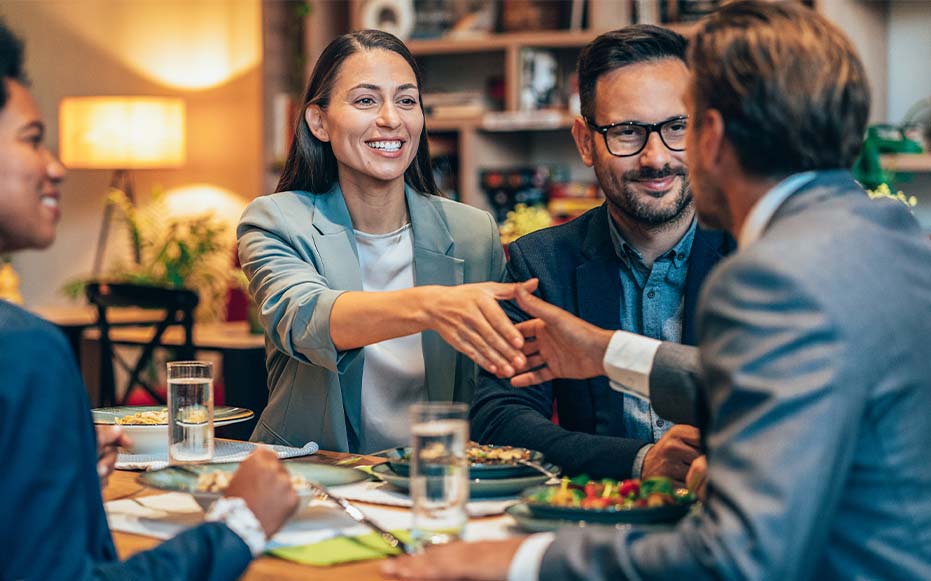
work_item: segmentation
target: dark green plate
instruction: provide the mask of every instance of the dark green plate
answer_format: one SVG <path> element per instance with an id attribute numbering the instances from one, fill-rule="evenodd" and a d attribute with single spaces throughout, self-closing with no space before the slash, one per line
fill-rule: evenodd
<path id="1" fill-rule="evenodd" d="M 542 484 L 549 480 L 546 476 L 534 471 L 532 475 L 513 478 L 472 478 L 469 485 L 470 497 L 474 499 L 481 498 L 515 496 L 521 493 L 524 489 Z M 400 475 L 394 472 L 388 463 L 373 466 L 372 471 L 377 477 L 406 492 L 409 488 L 409 477 Z M 558 468 L 547 464 L 547 468 L 558 472 Z"/>
<path id="2" fill-rule="evenodd" d="M 540 472 L 530 467 L 517 464 L 470 463 L 470 479 L 489 479 L 516 478 L 535 475 L 540 475 Z M 398 448 L 385 454 L 389 464 L 394 473 L 400 476 L 409 477 L 411 448 Z M 535 451 L 530 451 L 530 461 L 544 465 L 544 457 L 542 453 Z"/>
<path id="3" fill-rule="evenodd" d="M 576 521 L 583 521 L 591 523 L 614 524 L 622 523 L 633 524 L 640 524 L 675 523 L 688 513 L 693 503 L 669 505 L 659 507 L 647 508 L 615 509 L 596 509 L 556 506 L 535 502 L 530 498 L 551 487 L 540 486 L 525 491 L 522 495 L 522 499 L 533 516 L 537 518 Z"/>
<path id="4" fill-rule="evenodd" d="M 529 533 L 548 532 L 554 532 L 562 528 L 574 526 L 583 527 L 612 527 L 618 529 L 628 528 L 635 525 L 628 523 L 598 523 L 581 520 L 550 519 L 537 517 L 531 512 L 526 503 L 522 502 L 511 505 L 505 509 L 505 513 L 512 517 L 521 529 Z M 638 530 L 668 531 L 673 528 L 673 524 L 636 524 Z"/>
<path id="5" fill-rule="evenodd" d="M 196 491 L 197 476 L 191 472 L 198 473 L 219 471 L 234 472 L 239 465 L 238 463 L 218 463 L 214 464 L 186 465 L 183 470 L 172 467 L 140 474 L 138 480 L 141 484 L 166 491 L 190 493 L 204 509 L 222 495 L 217 492 L 202 492 Z M 286 462 L 282 464 L 293 474 L 299 474 L 308 480 L 316 482 L 326 487 L 343 485 L 369 479 L 364 472 L 350 468 L 307 462 Z M 310 488 L 296 491 L 303 502 L 313 497 Z"/>

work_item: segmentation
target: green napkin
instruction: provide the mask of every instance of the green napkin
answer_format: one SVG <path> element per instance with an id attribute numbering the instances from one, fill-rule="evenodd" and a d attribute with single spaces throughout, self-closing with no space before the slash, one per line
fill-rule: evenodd
<path id="1" fill-rule="evenodd" d="M 326 566 L 381 558 L 400 554 L 399 550 L 390 546 L 376 533 L 372 532 L 367 534 L 353 537 L 341 536 L 306 545 L 283 547 L 270 550 L 268 554 L 302 564 L 320 566 Z M 411 543 L 410 532 L 405 530 L 392 530 L 391 532 L 405 543 Z"/>

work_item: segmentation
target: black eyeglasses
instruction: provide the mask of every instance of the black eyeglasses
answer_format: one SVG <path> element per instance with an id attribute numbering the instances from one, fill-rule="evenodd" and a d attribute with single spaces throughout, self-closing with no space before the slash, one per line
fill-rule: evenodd
<path id="1" fill-rule="evenodd" d="M 618 157 L 626 157 L 639 154 L 645 147 L 652 132 L 658 133 L 664 145 L 671 151 L 680 152 L 685 150 L 685 137 L 688 124 L 688 116 L 676 116 L 661 122 L 653 124 L 630 121 L 618 122 L 602 126 L 597 125 L 590 119 L 585 119 L 589 126 L 594 130 L 602 134 L 606 147 L 611 154 Z"/>

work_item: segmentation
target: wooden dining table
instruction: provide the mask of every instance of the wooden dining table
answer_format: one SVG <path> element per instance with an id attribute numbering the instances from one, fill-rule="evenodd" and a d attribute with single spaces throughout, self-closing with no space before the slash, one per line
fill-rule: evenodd
<path id="1" fill-rule="evenodd" d="M 378 569 L 383 560 L 376 560 L 324 567 L 308 566 L 269 556 L 261 556 L 253 561 L 242 578 L 249 581 L 262 580 L 301 580 L 308 581 L 342 579 L 349 579 L 361 581 L 383 579 Z M 162 493 L 162 491 L 145 487 L 137 481 L 139 472 L 115 471 L 111 476 L 103 494 L 105 501 L 130 498 L 137 498 Z M 114 531 L 113 538 L 120 558 L 125 559 L 135 553 L 154 547 L 163 541 L 155 538 Z M 285 462 L 311 462 L 333 464 L 354 455 L 343 453 L 321 451 L 311 456 L 287 460 Z M 361 456 L 352 466 L 372 465 L 384 462 L 384 458 Z M 400 511 L 409 510 L 404 508 L 396 508 Z"/>

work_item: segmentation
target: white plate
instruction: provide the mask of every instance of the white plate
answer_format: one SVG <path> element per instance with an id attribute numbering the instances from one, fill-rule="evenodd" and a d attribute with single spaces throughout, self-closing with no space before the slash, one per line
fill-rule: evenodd
<path id="1" fill-rule="evenodd" d="M 167 453 L 168 437 L 168 424 L 151 425 L 139 424 L 121 425 L 123 430 L 133 441 L 133 446 L 127 450 L 131 454 L 154 454 Z M 94 423 L 102 425 L 114 425 L 117 418 L 140 412 L 164 410 L 166 406 L 116 406 L 118 407 L 99 408 L 91 410 Z M 227 406 L 217 406 L 214 410 L 214 427 L 222 426 L 249 420 L 254 417 L 254 413 L 250 410 L 243 408 Z"/>

